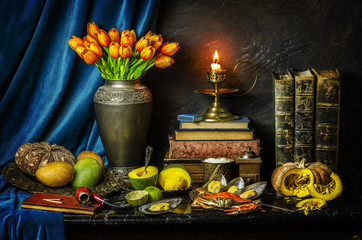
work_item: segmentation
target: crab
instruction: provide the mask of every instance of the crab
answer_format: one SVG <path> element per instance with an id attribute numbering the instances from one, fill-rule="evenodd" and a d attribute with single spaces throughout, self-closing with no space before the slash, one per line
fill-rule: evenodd
<path id="1" fill-rule="evenodd" d="M 193 202 L 190 206 L 197 207 L 201 207 L 205 209 L 215 209 L 213 208 L 222 209 L 227 209 L 223 211 L 227 215 L 232 215 L 249 213 L 259 209 L 261 205 L 261 201 L 257 200 L 256 201 L 245 199 L 240 197 L 236 194 L 228 192 L 223 192 L 212 194 L 202 190 L 199 190 L 199 194 L 195 197 Z"/>

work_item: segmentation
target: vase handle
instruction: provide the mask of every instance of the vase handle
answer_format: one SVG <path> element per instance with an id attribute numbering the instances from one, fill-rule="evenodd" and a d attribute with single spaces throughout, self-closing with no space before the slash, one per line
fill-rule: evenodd
<path id="1" fill-rule="evenodd" d="M 250 89 L 243 93 L 239 94 L 236 94 L 239 96 L 249 94 L 247 93 L 251 92 L 255 85 L 257 81 L 258 75 L 257 77 L 258 72 L 256 66 L 252 63 L 248 61 L 240 61 L 242 62 L 238 62 L 235 66 L 233 70 L 233 77 L 235 74 L 235 72 L 237 68 L 240 64 L 246 63 L 250 65 L 254 68 L 255 72 L 255 77 L 254 82 Z"/>

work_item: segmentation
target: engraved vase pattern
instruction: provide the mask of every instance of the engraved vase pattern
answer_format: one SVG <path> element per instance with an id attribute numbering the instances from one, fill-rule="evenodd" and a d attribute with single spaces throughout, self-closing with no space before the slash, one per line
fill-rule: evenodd
<path id="1" fill-rule="evenodd" d="M 148 130 L 152 106 L 152 95 L 147 86 L 141 84 L 140 79 L 132 80 L 125 79 L 121 80 L 105 79 L 105 84 L 97 89 L 93 99 L 95 110 L 98 128 L 102 142 L 110 168 L 114 169 L 122 175 L 126 176 L 127 173 L 140 165 Z"/>

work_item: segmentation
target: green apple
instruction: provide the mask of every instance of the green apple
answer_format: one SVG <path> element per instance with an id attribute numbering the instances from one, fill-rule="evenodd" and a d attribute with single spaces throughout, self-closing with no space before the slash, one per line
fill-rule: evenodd
<path id="1" fill-rule="evenodd" d="M 77 162 L 74 166 L 75 173 L 75 177 L 72 183 L 73 188 L 84 187 L 90 187 L 94 185 L 98 182 L 102 175 L 102 169 L 98 161 L 92 158 L 84 158 Z"/>

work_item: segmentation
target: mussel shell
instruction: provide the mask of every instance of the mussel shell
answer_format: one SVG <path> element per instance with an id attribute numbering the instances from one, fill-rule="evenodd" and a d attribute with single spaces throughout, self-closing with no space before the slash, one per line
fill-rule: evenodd
<path id="1" fill-rule="evenodd" d="M 202 189 L 206 191 L 208 191 L 208 184 L 213 181 L 218 181 L 223 185 L 221 186 L 226 187 L 227 183 L 227 181 L 224 175 L 222 174 L 218 174 L 218 175 L 214 177 L 216 178 L 211 179 L 202 186 Z"/>
<path id="2" fill-rule="evenodd" d="M 245 183 L 242 177 L 237 177 L 232 180 L 225 186 L 224 191 L 228 191 L 229 188 L 233 186 L 236 186 L 239 190 L 244 188 L 245 187 Z"/>
<path id="3" fill-rule="evenodd" d="M 182 201 L 182 198 L 171 198 L 169 199 L 165 199 L 155 202 L 143 205 L 139 207 L 139 211 L 145 214 L 153 215 L 162 214 L 166 213 L 178 207 Z M 169 210 L 157 211 L 150 211 L 149 208 L 151 206 L 158 203 L 168 203 L 170 204 L 170 208 Z"/>
<path id="4" fill-rule="evenodd" d="M 254 190 L 257 194 L 256 196 L 249 198 L 252 199 L 256 199 L 262 194 L 265 189 L 267 185 L 267 183 L 266 181 L 262 181 L 260 182 L 255 183 L 245 186 L 244 188 L 239 190 L 235 192 L 236 194 L 240 195 L 245 192 L 249 190 Z"/>

